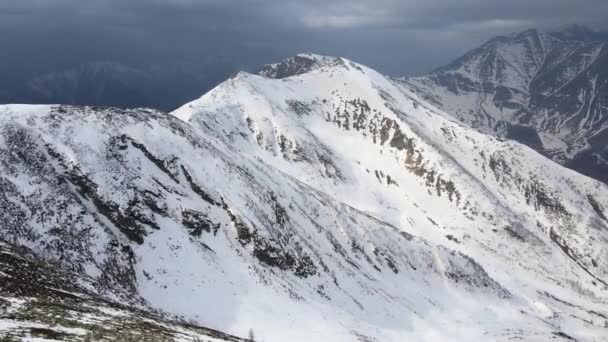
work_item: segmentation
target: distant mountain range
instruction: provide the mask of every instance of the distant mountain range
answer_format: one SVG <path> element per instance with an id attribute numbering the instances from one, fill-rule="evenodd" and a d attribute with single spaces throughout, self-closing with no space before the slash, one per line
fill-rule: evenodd
<path id="1" fill-rule="evenodd" d="M 155 64 L 135 67 L 116 62 L 101 61 L 83 64 L 67 70 L 54 71 L 37 75 L 18 82 L 13 81 L 3 85 L 4 82 L 0 81 L 0 103 L 21 103 L 44 104 L 55 103 L 75 105 L 87 105 L 110 106 L 125 108 L 147 107 L 165 110 L 171 110 L 209 90 L 218 84 L 234 71 L 234 65 L 217 63 L 213 68 L 195 65 L 169 64 L 165 65 Z"/>
<path id="2" fill-rule="evenodd" d="M 494 38 L 448 65 L 440 68 L 426 76 L 401 80 L 423 98 L 464 124 L 489 134 L 522 142 L 558 162 L 574 170 L 608 183 L 608 39 L 606 35 L 581 26 L 573 25 L 558 31 L 548 32 L 533 30 Z"/>

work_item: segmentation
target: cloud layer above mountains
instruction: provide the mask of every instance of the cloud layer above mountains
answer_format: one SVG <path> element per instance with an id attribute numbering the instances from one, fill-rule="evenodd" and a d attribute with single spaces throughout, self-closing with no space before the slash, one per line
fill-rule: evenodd
<path id="1" fill-rule="evenodd" d="M 314 52 L 348 57 L 395 75 L 423 73 L 454 58 L 492 36 L 532 27 L 552 28 L 569 23 L 578 23 L 605 30 L 608 4 L 605 0 L 391 0 L 116 0 L 2 0 L 0 4 L 0 43 L 11 48 L 5 57 L 9 59 L 28 53 L 43 53 L 52 59 L 61 57 L 57 52 L 49 51 L 49 42 L 55 42 L 61 53 L 71 55 L 74 60 L 91 58 L 101 53 L 100 59 L 116 59 L 132 57 L 152 59 L 209 58 L 228 58 L 236 64 L 248 65 L 250 56 L 257 56 L 261 59 L 287 56 L 300 52 Z"/>

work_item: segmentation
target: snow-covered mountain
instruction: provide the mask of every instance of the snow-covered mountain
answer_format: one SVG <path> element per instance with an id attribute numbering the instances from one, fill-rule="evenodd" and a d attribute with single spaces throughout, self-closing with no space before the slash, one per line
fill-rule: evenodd
<path id="1" fill-rule="evenodd" d="M 156 310 L 234 335 L 245 336 L 250 328 L 263 341 L 283 341 L 526 340 L 606 340 L 608 322 L 608 186 L 558 165 L 524 145 L 486 135 L 461 124 L 406 89 L 402 84 L 344 58 L 301 55 L 263 69 L 260 75 L 239 73 L 207 94 L 169 114 L 155 111 L 88 107 L 11 105 L 0 106 L 0 218 L 5 245 L 26 247 L 36 257 L 88 280 L 82 285 L 112 303 L 129 301 L 140 310 Z M 0 328 L 13 320 L 3 315 Z"/>
<path id="2" fill-rule="evenodd" d="M 460 121 L 483 132 L 520 141 L 558 162 L 604 182 L 608 182 L 608 151 L 606 147 L 608 140 L 608 36 L 581 26 L 571 25 L 554 32 L 545 32 L 534 30 L 494 38 L 448 65 L 440 68 L 426 76 L 403 79 L 404 85 Z"/>

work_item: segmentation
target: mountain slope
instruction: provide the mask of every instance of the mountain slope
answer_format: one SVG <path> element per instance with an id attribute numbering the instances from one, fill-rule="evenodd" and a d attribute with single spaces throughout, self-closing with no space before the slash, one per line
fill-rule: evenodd
<path id="1" fill-rule="evenodd" d="M 171 115 L 154 111 L 87 107 L 10 105 L 0 107 L 0 218 L 8 244 L 28 247 L 37 256 L 94 281 L 96 293 L 115 301 L 125 296 L 140 304 L 236 335 L 244 335 L 250 327 L 264 341 L 342 341 L 463 340 L 523 338 L 529 340 L 564 339 L 602 340 L 606 338 L 608 283 L 607 245 L 608 235 L 608 190 L 605 185 L 557 165 L 522 145 L 478 133 L 449 119 L 411 93 L 372 70 L 342 58 L 301 55 L 280 65 L 306 64 L 306 72 L 294 67 L 264 76 L 241 73 Z"/>
<path id="2" fill-rule="evenodd" d="M 139 340 L 154 341 L 189 341 L 194 340 L 239 342 L 245 340 L 216 331 L 166 317 L 122 296 L 121 303 L 110 301 L 96 293 L 94 281 L 80 274 L 66 271 L 41 259 L 33 253 L 23 248 L 16 248 L 4 242 L 0 242 L 0 323 L 0 337 L 3 341 L 36 339 L 41 340 L 84 340 L 129 341 Z"/>
<path id="3" fill-rule="evenodd" d="M 560 254 L 575 260 L 600 293 L 604 292 L 605 280 L 592 274 L 597 268 L 590 258 L 587 265 L 574 254 L 584 255 L 597 230 L 605 224 L 589 201 L 605 197 L 605 187 L 582 177 L 582 183 L 570 181 L 577 174 L 560 168 L 521 145 L 500 141 L 471 131 L 437 114 L 414 96 L 372 70 L 343 59 L 328 62 L 326 58 L 310 55 L 309 73 L 281 74 L 274 79 L 241 73 L 200 99 L 177 110 L 173 114 L 190 123 L 206 134 L 217 137 L 247 155 L 253 155 L 314 187 L 322 189 L 342 201 L 384 219 L 405 230 L 460 249 L 477 260 L 488 261 L 488 267 L 500 268 L 487 259 L 498 258 L 500 265 L 526 259 L 526 268 L 539 261 L 537 275 L 551 270 L 551 279 L 562 266 L 548 267 L 544 255 Z M 530 256 L 522 251 L 505 251 L 504 255 L 490 257 L 486 254 L 502 254 L 503 237 L 538 247 Z M 572 220 L 573 216 L 588 217 L 591 221 L 577 226 Z M 598 242 L 597 256 L 605 255 L 604 242 Z M 301 64 L 305 54 L 283 64 Z M 589 229 L 583 238 L 573 231 Z M 539 171 L 548 169 L 554 172 L 543 177 Z M 580 215 L 569 213 L 583 209 L 590 212 Z M 571 208 L 566 203 L 572 197 Z M 567 184 L 564 189 L 556 184 Z"/>
<path id="4" fill-rule="evenodd" d="M 608 135 L 608 76 L 606 72 L 608 63 L 607 37 L 580 26 L 570 26 L 560 31 L 548 33 L 532 30 L 493 39 L 446 66 L 438 69 L 427 76 L 400 80 L 405 86 L 462 122 L 486 133 L 517 140 L 530 146 L 556 161 L 580 172 L 608 183 L 608 166 L 605 147 Z"/>

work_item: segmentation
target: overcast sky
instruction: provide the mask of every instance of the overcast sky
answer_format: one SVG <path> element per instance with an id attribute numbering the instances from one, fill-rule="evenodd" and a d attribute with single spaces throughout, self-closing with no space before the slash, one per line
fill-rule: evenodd
<path id="1" fill-rule="evenodd" d="M 228 61 L 244 68 L 263 61 L 268 62 L 300 52 L 313 52 L 347 57 L 393 75 L 421 74 L 450 61 L 493 36 L 533 27 L 548 29 L 571 23 L 577 23 L 604 30 L 608 27 L 608 0 L 219 0 L 0 0 L 0 58 L 8 65 L 21 66 L 26 60 L 32 70 L 43 60 L 58 67 L 91 60 L 118 60 L 155 63 L 166 61 L 205 61 L 211 65 Z"/>

